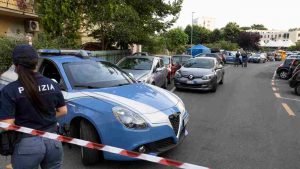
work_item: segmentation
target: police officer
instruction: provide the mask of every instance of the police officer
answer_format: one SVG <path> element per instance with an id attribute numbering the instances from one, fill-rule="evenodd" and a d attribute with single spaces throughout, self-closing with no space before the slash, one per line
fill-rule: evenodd
<path id="1" fill-rule="evenodd" d="M 35 49 L 29 45 L 18 45 L 13 51 L 13 62 L 16 68 L 16 72 L 18 75 L 18 80 L 9 84 L 2 89 L 0 95 L 0 121 L 8 123 L 44 131 L 51 132 L 55 132 L 56 130 L 57 119 L 56 118 L 67 114 L 67 110 L 64 99 L 58 84 L 36 72 L 35 70 L 38 63 L 38 55 Z M 15 146 L 14 152 L 11 159 L 12 165 L 14 169 L 38 169 L 39 165 L 43 169 L 60 169 L 62 166 L 63 151 L 61 142 L 40 137 L 24 134 L 20 134 L 21 139 Z"/>

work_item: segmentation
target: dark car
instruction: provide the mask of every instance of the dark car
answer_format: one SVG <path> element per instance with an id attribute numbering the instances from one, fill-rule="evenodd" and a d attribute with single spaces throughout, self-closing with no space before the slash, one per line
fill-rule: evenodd
<path id="1" fill-rule="evenodd" d="M 216 92 L 218 85 L 219 84 L 223 84 L 225 71 L 224 70 L 222 65 L 216 58 L 204 57 L 197 57 L 199 58 L 194 58 L 190 60 L 179 69 L 176 73 L 174 79 L 174 83 L 176 88 L 179 89 L 190 89 L 209 90 L 213 92 Z"/>
<path id="2" fill-rule="evenodd" d="M 220 57 L 222 56 L 217 53 L 209 53 L 205 54 L 199 54 L 194 57 L 207 57 L 216 58 L 218 61 L 219 62 L 222 64 L 224 64 L 223 59 L 224 58 Z"/>
<path id="3" fill-rule="evenodd" d="M 298 59 L 293 59 L 292 63 L 291 63 L 289 68 L 288 75 L 290 77 L 292 77 L 294 73 L 298 71 L 300 68 L 299 66 L 300 62 L 300 58 Z"/>
<path id="4" fill-rule="evenodd" d="M 286 80 L 290 78 L 289 72 L 290 66 L 294 59 L 288 58 L 277 68 L 276 73 L 281 79 L 285 79 Z"/>
<path id="5" fill-rule="evenodd" d="M 297 71 L 296 71 L 290 79 L 289 81 L 289 85 L 292 89 L 293 87 L 295 92 L 297 95 L 300 95 L 300 70 L 299 70 Z"/>

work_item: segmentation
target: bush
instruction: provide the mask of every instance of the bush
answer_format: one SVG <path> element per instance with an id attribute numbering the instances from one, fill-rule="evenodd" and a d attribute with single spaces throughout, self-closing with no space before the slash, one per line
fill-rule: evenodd
<path id="1" fill-rule="evenodd" d="M 1 74 L 9 68 L 12 64 L 12 52 L 16 45 L 21 44 L 22 44 L 26 43 L 25 39 L 21 38 L 5 37 L 0 37 L 0 74 Z"/>

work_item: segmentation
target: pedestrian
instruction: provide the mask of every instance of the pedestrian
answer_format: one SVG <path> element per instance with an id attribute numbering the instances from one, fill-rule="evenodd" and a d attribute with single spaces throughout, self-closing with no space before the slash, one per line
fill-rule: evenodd
<path id="1" fill-rule="evenodd" d="M 240 63 L 240 53 L 238 50 L 235 57 L 235 66 L 238 67 Z"/>
<path id="2" fill-rule="evenodd" d="M 35 49 L 29 45 L 19 45 L 13 50 L 12 57 L 13 63 L 15 66 L 15 71 L 18 75 L 18 79 L 15 81 L 5 86 L 0 92 L 0 122 L 4 122 L 34 129 L 55 133 L 57 128 L 57 118 L 67 114 L 67 108 L 61 91 L 58 84 L 36 72 L 35 70 L 38 63 L 38 55 Z M 12 167 L 15 169 L 37 169 L 40 167 L 43 169 L 58 169 L 62 168 L 62 162 L 63 154 L 62 143 L 58 141 L 31 135 L 18 133 L 19 138 L 14 147 L 11 159 Z"/>
<path id="3" fill-rule="evenodd" d="M 244 52 L 240 55 L 242 55 L 242 67 L 247 67 L 247 63 L 248 59 L 247 54 L 248 53 Z"/>

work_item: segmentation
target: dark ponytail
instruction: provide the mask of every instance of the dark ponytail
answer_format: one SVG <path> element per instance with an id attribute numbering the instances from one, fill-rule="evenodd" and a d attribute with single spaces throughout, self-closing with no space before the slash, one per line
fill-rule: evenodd
<path id="1" fill-rule="evenodd" d="M 24 88 L 24 91 L 29 100 L 34 108 L 41 114 L 48 114 L 47 110 L 43 101 L 39 94 L 38 85 L 35 75 L 34 69 L 35 69 L 38 62 L 38 59 L 34 59 L 30 60 L 24 60 L 18 64 L 16 66 L 16 71 L 18 75 L 18 79 Z"/>

